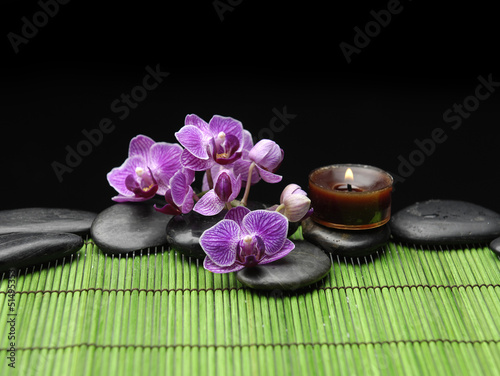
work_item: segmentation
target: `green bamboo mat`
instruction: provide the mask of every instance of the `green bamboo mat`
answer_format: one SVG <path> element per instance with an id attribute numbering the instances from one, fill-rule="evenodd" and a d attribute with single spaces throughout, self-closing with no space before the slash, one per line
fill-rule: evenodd
<path id="1" fill-rule="evenodd" d="M 205 271 L 198 261 L 184 257 L 177 252 L 158 248 L 139 251 L 133 256 L 105 256 L 90 240 L 72 257 L 45 267 L 20 271 L 10 282 L 15 284 L 14 307 L 8 293 L 9 276 L 5 273 L 0 282 L 0 375 L 38 375 L 337 375 L 500 374 L 500 261 L 487 246 L 469 246 L 464 249 L 434 248 L 428 250 L 390 242 L 374 256 L 361 259 L 332 258 L 332 268 L 328 276 L 306 293 L 258 292 L 242 287 L 233 274 L 219 275 Z M 10 322 L 15 317 L 15 370 L 8 367 Z"/>

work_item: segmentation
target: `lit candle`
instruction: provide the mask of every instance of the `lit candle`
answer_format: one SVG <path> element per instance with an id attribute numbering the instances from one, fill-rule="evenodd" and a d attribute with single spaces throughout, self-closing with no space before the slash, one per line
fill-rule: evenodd
<path id="1" fill-rule="evenodd" d="M 338 164 L 319 168 L 311 172 L 309 179 L 309 194 L 314 210 L 312 219 L 318 223 L 332 228 L 349 229 L 367 229 L 382 226 L 390 219 L 391 196 L 393 177 L 379 168 L 365 165 L 348 164 L 342 165 Z"/>

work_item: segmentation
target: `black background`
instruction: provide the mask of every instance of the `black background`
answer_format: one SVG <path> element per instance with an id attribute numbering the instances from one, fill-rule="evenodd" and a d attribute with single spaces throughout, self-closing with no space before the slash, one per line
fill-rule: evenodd
<path id="1" fill-rule="evenodd" d="M 495 10 L 484 5 L 456 4 L 401 0 L 400 13 L 392 16 L 390 22 L 348 63 L 339 46 L 342 41 L 354 45 L 355 27 L 363 28 L 374 19 L 371 11 L 387 10 L 388 2 L 286 2 L 232 1 L 231 9 L 219 16 L 212 1 L 140 2 L 127 3 L 70 1 L 59 8 L 27 43 L 20 44 L 17 54 L 8 38 L 9 32 L 22 36 L 22 25 L 42 9 L 37 1 L 2 1 L 1 24 L 0 124 L 2 129 L 0 181 L 0 209 L 34 206 L 63 207 L 100 211 L 112 204 L 113 189 L 107 184 L 106 173 L 122 163 L 127 156 L 129 139 L 143 133 L 158 141 L 175 142 L 174 133 L 184 125 L 185 114 L 196 113 L 207 121 L 215 114 L 236 118 L 255 135 L 263 135 L 278 110 L 297 116 L 272 137 L 286 152 L 281 171 L 283 182 L 272 186 L 261 181 L 252 191 L 251 198 L 275 203 L 286 184 L 294 182 L 307 188 L 307 177 L 312 168 L 335 163 L 360 163 L 374 165 L 398 175 L 400 156 L 407 158 L 417 148 L 413 140 L 430 138 L 434 128 L 442 128 L 448 137 L 402 182 L 397 183 L 393 198 L 394 211 L 412 203 L 430 198 L 459 199 L 474 202 L 500 212 L 498 161 L 498 132 L 500 128 L 499 88 L 453 130 L 442 114 L 474 93 L 480 76 L 500 81 L 498 50 L 499 25 Z M 97 128 L 102 118 L 111 118 L 115 127 L 60 183 L 51 164 L 55 161 L 65 163 L 67 145 L 73 148 L 84 138 L 82 131 Z M 170 73 L 124 120 L 111 110 L 111 103 L 142 83 L 146 65 Z"/>

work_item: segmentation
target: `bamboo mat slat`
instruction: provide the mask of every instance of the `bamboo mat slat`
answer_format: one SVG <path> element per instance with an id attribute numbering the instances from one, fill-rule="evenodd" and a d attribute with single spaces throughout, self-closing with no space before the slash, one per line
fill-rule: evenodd
<path id="1" fill-rule="evenodd" d="M 288 293 L 276 290 L 264 293 L 245 288 L 236 279 L 234 274 L 219 275 L 205 271 L 199 261 L 187 258 L 173 250 L 158 248 L 141 250 L 132 255 L 106 256 L 89 239 L 83 248 L 74 255 L 50 264 L 18 271 L 14 278 L 5 273 L 0 276 L 0 374 L 45 375 L 240 375 L 413 375 L 432 374 L 449 375 L 500 375 L 500 261 L 486 245 L 471 245 L 458 249 L 442 246 L 427 248 L 390 242 L 375 255 L 354 259 L 331 256 L 332 268 L 326 278 L 302 293 Z M 15 369 L 9 368 L 10 326 L 8 320 L 15 316 Z M 14 312 L 10 311 L 9 281 L 15 284 Z"/>

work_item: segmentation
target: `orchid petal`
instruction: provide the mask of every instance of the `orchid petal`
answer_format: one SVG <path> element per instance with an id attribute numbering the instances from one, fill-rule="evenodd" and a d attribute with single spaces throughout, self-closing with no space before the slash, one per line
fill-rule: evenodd
<path id="1" fill-rule="evenodd" d="M 191 186 L 188 186 L 188 189 L 183 201 L 179 207 L 180 208 L 182 213 L 188 213 L 193 209 L 194 205 L 194 197 L 193 199 L 194 192 Z"/>
<path id="2" fill-rule="evenodd" d="M 242 141 L 242 149 L 244 153 L 244 155 L 247 155 L 249 151 L 253 148 L 254 144 L 253 143 L 253 139 L 251 133 L 247 130 L 243 130 Z"/>
<path id="3" fill-rule="evenodd" d="M 146 161 L 147 165 L 149 161 L 149 151 L 151 147 L 155 142 L 150 137 L 143 135 L 138 135 L 131 140 L 129 146 L 129 157 L 136 156 L 142 156 Z"/>
<path id="4" fill-rule="evenodd" d="M 289 239 L 285 239 L 285 242 L 283 246 L 279 251 L 272 255 L 264 255 L 264 257 L 260 260 L 259 264 L 266 264 L 277 260 L 282 258 L 288 254 L 295 248 L 295 244 L 291 241 Z"/>
<path id="5" fill-rule="evenodd" d="M 181 162 L 184 167 L 191 170 L 196 171 L 205 171 L 213 166 L 215 163 L 213 159 L 201 159 L 195 156 L 186 149 L 181 153 Z"/>
<path id="6" fill-rule="evenodd" d="M 208 154 L 207 149 L 208 136 L 203 133 L 200 129 L 193 125 L 186 125 L 179 130 L 179 131 L 175 133 L 175 136 L 182 146 L 183 146 L 192 154 L 197 158 L 205 160 L 209 158 Z"/>
<path id="7" fill-rule="evenodd" d="M 182 212 L 177 205 L 176 206 L 172 199 L 171 191 L 169 188 L 165 194 L 165 198 L 166 204 L 162 208 L 158 208 L 155 203 L 154 208 L 155 210 L 164 214 L 175 215 L 181 214 Z"/>
<path id="8" fill-rule="evenodd" d="M 167 182 L 181 167 L 180 157 L 183 149 L 180 145 L 164 142 L 160 142 L 153 145 L 150 149 L 150 162 L 149 166 L 152 170 L 156 178 L 157 179 L 161 179 Z"/>
<path id="9" fill-rule="evenodd" d="M 265 182 L 270 183 L 277 183 L 281 181 L 282 180 L 282 176 L 275 174 L 264 169 L 257 165 L 256 164 L 256 169 L 257 169 L 260 176 Z"/>
<path id="10" fill-rule="evenodd" d="M 212 227 L 204 231 L 199 240 L 201 247 L 210 259 L 219 266 L 227 267 L 233 265 L 236 261 L 238 241 L 241 232 L 237 223 L 231 220 L 222 220 Z"/>
<path id="11" fill-rule="evenodd" d="M 209 132 L 209 127 L 208 123 L 195 114 L 190 114 L 185 117 L 185 125 L 194 125 L 204 133 L 208 134 Z"/>
<path id="12" fill-rule="evenodd" d="M 112 197 L 112 200 L 116 202 L 141 202 L 149 200 L 152 197 L 142 197 L 134 195 L 131 195 L 127 196 L 119 194 L 119 195 Z"/>
<path id="13" fill-rule="evenodd" d="M 272 255 L 281 249 L 285 241 L 288 230 L 288 221 L 286 217 L 277 212 L 272 212 L 265 210 L 254 210 L 244 217 L 241 226 L 242 230 L 245 234 L 256 235 L 260 236 L 263 240 L 265 245 L 265 253 L 268 255 Z"/>
<path id="14" fill-rule="evenodd" d="M 241 190 L 241 177 L 239 174 L 235 180 L 234 175 L 235 174 L 232 174 L 233 176 L 231 180 L 231 182 L 232 188 L 231 186 L 232 193 L 229 198 L 228 201 L 229 202 L 233 201 L 239 194 Z"/>
<path id="15" fill-rule="evenodd" d="M 187 182 L 186 176 L 179 170 L 170 180 L 171 189 L 165 194 L 165 198 L 167 202 L 171 201 L 174 205 L 178 207 L 181 213 L 189 213 L 193 208 L 194 204 L 193 193 L 194 195 L 193 189 Z"/>
<path id="16" fill-rule="evenodd" d="M 223 273 L 236 272 L 244 268 L 244 266 L 238 263 L 234 263 L 233 265 L 225 267 L 220 266 L 216 264 L 208 257 L 206 257 L 204 261 L 204 268 L 214 273 Z"/>
<path id="17" fill-rule="evenodd" d="M 244 206 L 240 206 L 232 208 L 228 211 L 224 218 L 227 219 L 232 220 L 238 223 L 239 226 L 241 226 L 242 221 L 245 216 L 249 213 L 250 213 L 250 209 Z"/>
<path id="18" fill-rule="evenodd" d="M 216 137 L 220 132 L 224 132 L 226 135 L 230 134 L 236 136 L 241 141 L 243 134 L 243 127 L 241 122 L 230 117 L 225 117 L 218 115 L 214 115 L 211 119 L 209 123 L 209 128 L 213 136 Z"/>
<path id="19" fill-rule="evenodd" d="M 155 203 L 154 208 L 155 210 L 164 214 L 171 215 L 178 215 L 182 213 L 178 208 L 168 203 L 166 205 L 160 208 L 156 206 L 156 204 Z"/>
<path id="20" fill-rule="evenodd" d="M 170 179 L 171 193 L 172 200 L 178 207 L 184 202 L 187 191 L 186 176 L 179 171 Z"/>
<path id="21" fill-rule="evenodd" d="M 181 172 L 185 175 L 187 184 L 190 185 L 194 182 L 195 178 L 195 171 L 192 170 L 187 168 L 181 168 Z"/>
<path id="22" fill-rule="evenodd" d="M 193 209 L 194 211 L 206 216 L 212 216 L 217 214 L 221 212 L 224 208 L 225 204 L 217 195 L 214 190 L 210 190 L 200 198 L 200 200 L 195 204 Z"/>

